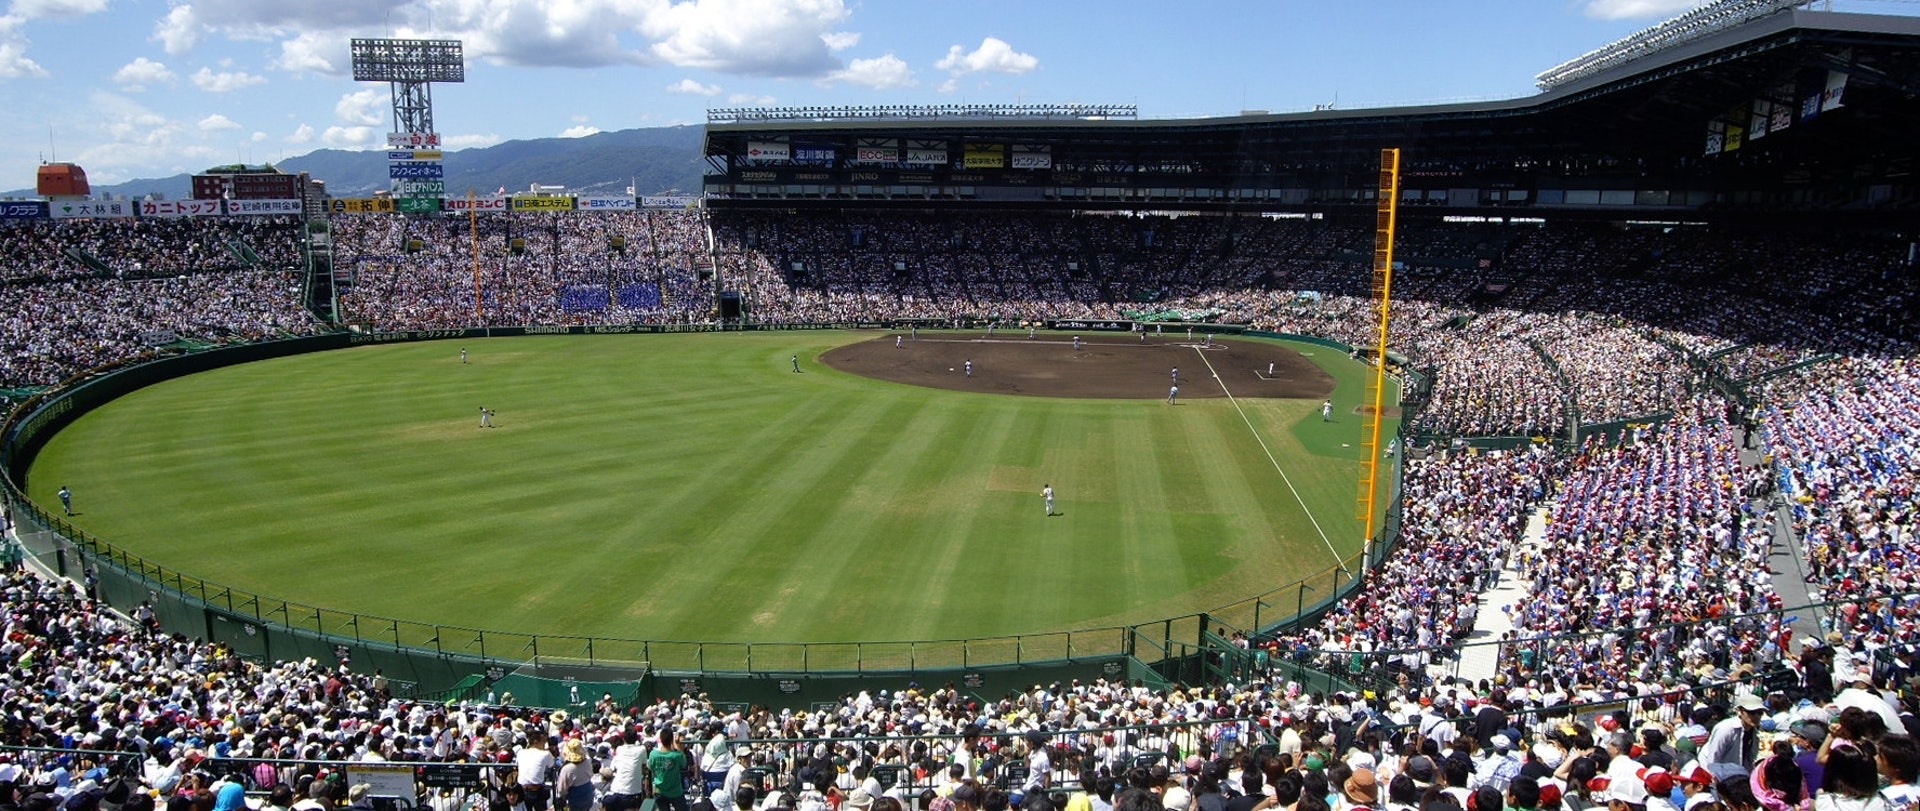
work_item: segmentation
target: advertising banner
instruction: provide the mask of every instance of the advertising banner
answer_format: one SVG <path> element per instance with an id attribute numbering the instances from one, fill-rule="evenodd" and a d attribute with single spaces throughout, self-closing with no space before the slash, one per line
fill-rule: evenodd
<path id="1" fill-rule="evenodd" d="M 49 219 L 49 204 L 45 201 L 0 201 L 0 219 L 10 220 L 31 219 Z"/>
<path id="2" fill-rule="evenodd" d="M 331 212 L 338 214 L 391 213 L 395 210 L 393 200 L 386 198 L 341 198 L 331 200 L 329 206 Z"/>
<path id="3" fill-rule="evenodd" d="M 50 216 L 54 219 L 83 218 L 118 218 L 135 216 L 135 205 L 132 201 L 114 200 L 112 201 L 58 201 L 51 204 Z"/>
<path id="4" fill-rule="evenodd" d="M 226 200 L 226 213 L 230 215 L 266 215 L 299 214 L 304 211 L 304 205 L 302 201 L 294 199 L 258 200 L 236 200 Z"/>
<path id="5" fill-rule="evenodd" d="M 570 211 L 574 209 L 574 197 L 513 197 L 510 203 L 510 210 L 517 211 Z"/>
<path id="6" fill-rule="evenodd" d="M 899 158 L 898 149 L 891 147 L 861 146 L 856 149 L 856 160 L 860 162 L 883 162 L 888 163 L 897 162 Z"/>
<path id="7" fill-rule="evenodd" d="M 695 196 L 675 195 L 650 195 L 641 197 L 639 203 L 640 207 L 646 209 L 689 209 L 698 207 L 700 198 Z"/>
<path id="8" fill-rule="evenodd" d="M 792 153 L 794 162 L 818 165 L 831 164 L 837 156 L 835 148 L 823 146 L 801 145 L 794 148 Z"/>
<path id="9" fill-rule="evenodd" d="M 634 197 L 625 197 L 601 196 L 599 197 L 583 197 L 577 198 L 577 210 L 585 210 L 631 211 L 638 207 Z"/>
<path id="10" fill-rule="evenodd" d="M 1050 169 L 1052 165 L 1050 147 L 1044 146 L 1014 146 L 1013 150 L 1011 166 L 1017 169 Z"/>
<path id="11" fill-rule="evenodd" d="M 387 142 L 388 146 L 398 149 L 437 149 L 441 144 L 439 133 L 404 133 L 394 132 L 388 134 Z"/>
<path id="12" fill-rule="evenodd" d="M 792 160 L 791 152 L 787 144 L 774 142 L 748 142 L 747 158 L 751 160 L 767 161 L 772 160 L 785 161 Z"/>
<path id="13" fill-rule="evenodd" d="M 443 178 L 444 167 L 441 163 L 429 161 L 404 161 L 389 163 L 389 178 L 394 179 L 427 178 Z"/>
<path id="14" fill-rule="evenodd" d="M 948 160 L 948 154 L 945 149 L 911 148 L 905 152 L 904 162 L 910 164 L 935 165 L 944 165 Z"/>
<path id="15" fill-rule="evenodd" d="M 402 213 L 433 213 L 441 210 L 441 199 L 437 197 L 408 197 L 397 200 L 397 210 Z"/>
<path id="16" fill-rule="evenodd" d="M 386 152 L 389 161 L 415 161 L 440 160 L 444 154 L 438 150 L 399 150 Z"/>
<path id="17" fill-rule="evenodd" d="M 1005 168 L 1005 157 L 1002 145 L 994 144 L 985 144 L 981 145 L 966 145 L 963 154 L 963 166 L 970 169 L 983 168 Z"/>
<path id="18" fill-rule="evenodd" d="M 409 196 L 443 196 L 445 192 L 445 180 L 427 180 L 403 179 L 393 181 L 393 192 L 398 195 Z"/>
<path id="19" fill-rule="evenodd" d="M 445 200 L 444 209 L 450 211 L 465 211 L 471 209 L 477 211 L 506 211 L 508 205 L 506 197 L 482 197 L 470 199 L 466 197 L 454 197 Z"/>
<path id="20" fill-rule="evenodd" d="M 166 201 L 140 201 L 137 209 L 140 217 L 191 217 L 218 216 L 222 214 L 221 200 L 168 200 Z"/>

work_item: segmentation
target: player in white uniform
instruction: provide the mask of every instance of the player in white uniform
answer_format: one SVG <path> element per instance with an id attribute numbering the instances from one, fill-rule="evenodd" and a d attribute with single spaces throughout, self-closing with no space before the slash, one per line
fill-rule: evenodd
<path id="1" fill-rule="evenodd" d="M 1044 484 L 1042 492 L 1046 511 L 1046 515 L 1050 516 L 1054 515 L 1054 491 L 1049 484 Z"/>
<path id="2" fill-rule="evenodd" d="M 1178 386 L 1176 385 L 1171 387 L 1166 401 L 1170 404 L 1177 404 L 1177 399 L 1179 391 Z"/>

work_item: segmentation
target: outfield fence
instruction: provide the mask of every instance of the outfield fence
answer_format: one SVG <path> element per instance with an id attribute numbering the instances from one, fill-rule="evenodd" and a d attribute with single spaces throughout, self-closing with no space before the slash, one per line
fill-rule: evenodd
<path id="1" fill-rule="evenodd" d="M 1212 638 L 1232 630 L 1255 635 L 1313 619 L 1363 585 L 1366 571 L 1388 554 L 1398 536 L 1400 480 L 1397 464 L 1389 483 L 1387 518 L 1365 553 L 1254 596 L 1208 610 L 1137 624 L 985 638 L 908 641 L 761 643 L 683 641 L 534 634 L 355 613 L 252 592 L 171 569 L 93 536 L 27 498 L 20 485 L 36 454 L 53 434 L 86 412 L 127 393 L 164 380 L 250 361 L 370 344 L 519 335 L 703 331 L 698 327 L 639 325 L 631 327 L 541 327 L 332 334 L 262 342 L 146 360 L 86 376 L 35 397 L 9 415 L 0 444 L 0 468 L 6 474 L 5 499 L 25 555 L 45 571 L 90 584 L 95 598 L 129 616 L 143 604 L 155 615 L 155 628 L 224 644 L 241 656 L 261 660 L 347 661 L 357 670 L 383 672 L 399 695 L 470 699 L 510 684 L 523 705 L 566 706 L 583 694 L 637 699 L 699 691 L 772 705 L 792 706 L 811 695 L 837 695 L 849 688 L 848 678 L 944 681 L 987 692 L 1070 678 L 1136 679 L 1158 683 L 1205 681 Z"/>

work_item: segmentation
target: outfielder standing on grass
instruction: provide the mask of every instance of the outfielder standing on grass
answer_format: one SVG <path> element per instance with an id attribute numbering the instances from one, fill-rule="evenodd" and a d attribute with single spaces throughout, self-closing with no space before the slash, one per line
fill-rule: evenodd
<path id="1" fill-rule="evenodd" d="M 1043 484 L 1043 488 L 1042 492 L 1047 516 L 1051 517 L 1055 514 L 1054 505 L 1054 491 L 1049 484 Z"/>

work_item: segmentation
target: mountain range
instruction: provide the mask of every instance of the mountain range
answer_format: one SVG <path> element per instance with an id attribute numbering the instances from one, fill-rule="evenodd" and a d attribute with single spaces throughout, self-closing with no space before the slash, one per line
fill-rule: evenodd
<path id="1" fill-rule="evenodd" d="M 702 183 L 704 127 L 688 126 L 631 129 L 571 138 L 551 138 L 509 141 L 488 147 L 446 152 L 443 162 L 448 196 L 464 196 L 469 189 L 486 196 L 501 188 L 520 192 L 535 184 L 564 186 L 572 193 L 591 195 L 621 195 L 631 185 L 639 195 L 675 191 L 698 194 Z M 277 162 L 274 167 L 290 173 L 304 172 L 327 183 L 328 193 L 337 198 L 365 197 L 389 187 L 386 152 L 324 149 Z M 164 178 L 140 179 L 112 185 L 92 185 L 92 193 L 122 195 L 137 199 L 153 193 L 172 200 L 190 197 L 190 174 Z M 5 192 L 1 196 L 36 196 L 34 189 Z"/>

